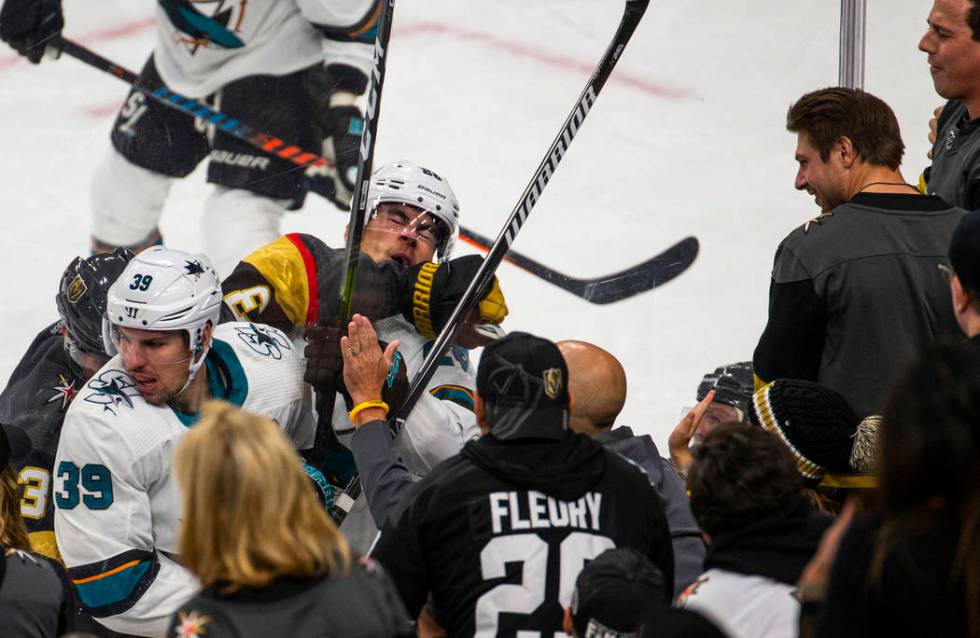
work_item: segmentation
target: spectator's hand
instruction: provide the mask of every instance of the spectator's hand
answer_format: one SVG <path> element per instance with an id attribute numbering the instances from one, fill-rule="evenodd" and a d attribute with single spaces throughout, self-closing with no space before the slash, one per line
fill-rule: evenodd
<path id="1" fill-rule="evenodd" d="M 938 119 L 942 112 L 944 106 L 939 106 L 934 111 L 934 116 L 930 119 L 929 124 L 930 131 L 928 137 L 930 144 L 930 148 L 927 154 L 928 159 L 932 159 L 933 155 L 932 147 L 935 143 L 937 139 Z"/>
<path id="2" fill-rule="evenodd" d="M 61 4 L 61 0 L 6 0 L 0 9 L 0 38 L 33 63 L 38 64 L 41 60 L 49 43 L 61 34 L 64 24 Z"/>
<path id="3" fill-rule="evenodd" d="M 705 396 L 688 414 L 684 416 L 671 433 L 668 439 L 669 454 L 674 465 L 678 472 L 685 473 L 693 460 L 689 446 L 691 440 L 709 406 L 712 402 L 715 395 L 715 390 L 710 390 Z"/>
<path id="4" fill-rule="evenodd" d="M 392 362 L 399 344 L 397 340 L 390 343 L 382 353 L 376 333 L 368 318 L 356 313 L 348 325 L 348 336 L 342 337 L 340 343 L 343 360 L 343 376 L 345 385 L 355 407 L 367 401 L 382 401 L 382 389 L 386 384 Z M 384 418 L 385 414 L 381 408 L 372 408 L 361 411 L 356 417 L 354 425 L 360 425 L 371 420 Z"/>
<path id="5" fill-rule="evenodd" d="M 851 499 L 845 505 L 840 514 L 824 534 L 813 557 L 803 570 L 797 585 L 796 595 L 801 602 L 821 602 L 824 598 L 832 567 L 842 538 L 853 519 L 857 508 L 855 499 Z"/>

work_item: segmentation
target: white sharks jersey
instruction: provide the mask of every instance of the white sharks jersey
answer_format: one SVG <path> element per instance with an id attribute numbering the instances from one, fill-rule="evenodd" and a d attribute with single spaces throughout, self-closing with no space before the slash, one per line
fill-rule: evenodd
<path id="1" fill-rule="evenodd" d="M 87 382 L 66 414 L 55 462 L 55 528 L 58 546 L 84 607 L 113 631 L 146 636 L 162 636 L 174 611 L 198 590 L 195 578 L 176 562 L 181 508 L 179 493 L 171 471 L 173 449 L 197 417 L 180 413 L 168 406 L 152 406 L 144 401 L 117 355 Z M 268 326 L 246 323 L 218 324 L 201 373 L 206 371 L 212 396 L 277 421 L 299 450 L 312 445 L 315 425 L 309 388 L 303 382 L 304 359 L 284 333 Z"/>
<path id="2" fill-rule="evenodd" d="M 161 0 L 157 4 L 157 43 L 154 53 L 155 64 L 166 85 L 175 92 L 197 98 L 211 94 L 229 82 L 251 75 L 285 75 L 324 61 L 355 66 L 368 74 L 370 70 L 378 5 L 377 0 L 193 0 Z"/>

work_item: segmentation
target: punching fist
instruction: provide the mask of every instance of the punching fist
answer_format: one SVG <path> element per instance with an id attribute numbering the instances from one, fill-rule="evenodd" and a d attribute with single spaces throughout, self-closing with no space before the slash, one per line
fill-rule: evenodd
<path id="1" fill-rule="evenodd" d="M 482 257 L 469 255 L 441 263 L 423 262 L 405 271 L 399 286 L 399 309 L 422 336 L 432 338 L 442 330 L 452 311 L 460 300 L 482 264 Z M 508 313 L 505 299 L 496 276 L 482 293 L 473 321 L 477 332 L 486 336 L 504 320 Z"/>
<path id="2" fill-rule="evenodd" d="M 304 381 L 310 384 L 317 391 L 326 394 L 331 394 L 340 390 L 342 383 L 342 375 L 343 361 L 340 349 L 340 340 L 343 335 L 340 320 L 333 321 L 319 321 L 307 327 L 304 333 L 304 339 L 307 344 L 304 350 L 304 354 L 306 358 L 306 369 L 304 375 Z"/>
<path id="3" fill-rule="evenodd" d="M 50 40 L 61 33 L 64 23 L 61 5 L 61 0 L 5 0 L 0 9 L 0 38 L 33 63 L 39 63 Z"/>

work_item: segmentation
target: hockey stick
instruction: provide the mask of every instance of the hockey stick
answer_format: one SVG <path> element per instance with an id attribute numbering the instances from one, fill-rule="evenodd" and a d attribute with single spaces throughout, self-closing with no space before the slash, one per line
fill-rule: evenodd
<path id="1" fill-rule="evenodd" d="M 584 121 L 646 10 L 650 0 L 626 0 L 624 11 L 618 29 L 579 98 L 518 201 L 473 280 L 449 317 L 412 382 L 408 393 L 397 414 L 391 422 L 395 432 L 400 431 L 419 396 L 430 379 L 469 309 L 476 303 L 479 294 L 490 281 L 550 179 Z"/>
<path id="2" fill-rule="evenodd" d="M 386 52 L 390 38 L 395 0 L 385 0 L 381 10 L 373 58 L 373 66 L 367 104 L 365 111 L 365 124 L 361 139 L 359 156 L 346 243 L 346 260 L 340 295 L 340 317 L 343 325 L 349 321 L 352 315 L 352 297 L 363 229 L 367 214 L 366 210 L 371 173 L 373 164 L 379 109 L 387 59 Z"/>
<path id="3" fill-rule="evenodd" d="M 606 304 L 622 300 L 657 287 L 671 280 L 686 270 L 698 256 L 699 244 L 695 237 L 687 237 L 655 256 L 630 268 L 609 275 L 588 279 L 575 278 L 556 271 L 512 249 L 505 255 L 504 260 L 555 286 L 594 304 Z M 460 239 L 481 250 L 487 251 L 493 246 L 490 239 L 474 231 L 461 227 Z"/>
<path id="4" fill-rule="evenodd" d="M 235 118 L 214 109 L 193 98 L 189 98 L 172 91 L 165 86 L 148 83 L 138 75 L 72 40 L 60 37 L 52 40 L 49 45 L 93 67 L 106 72 L 128 83 L 150 98 L 195 118 L 202 118 L 219 130 L 235 137 L 271 155 L 288 161 L 300 167 L 335 167 L 335 163 L 331 160 L 287 142 L 275 135 L 257 130 Z"/>
<path id="5" fill-rule="evenodd" d="M 563 125 L 497 238 L 480 268 L 426 356 L 420 369 L 413 379 L 407 395 L 398 412 L 389 422 L 395 434 L 404 427 L 405 421 L 431 377 L 461 322 L 461 318 L 477 300 L 477 294 L 490 280 L 562 158 L 606 82 L 649 4 L 649 0 L 626 0 L 626 6 L 618 28 L 575 106 Z M 338 523 L 343 521 L 361 490 L 359 478 L 355 476 L 343 498 L 338 500 L 332 515 Z"/>

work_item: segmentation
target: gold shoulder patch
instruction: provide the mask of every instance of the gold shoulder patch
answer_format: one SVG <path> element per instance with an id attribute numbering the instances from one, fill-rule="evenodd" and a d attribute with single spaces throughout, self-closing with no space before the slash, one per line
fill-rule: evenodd
<path id="1" fill-rule="evenodd" d="M 821 224 L 824 219 L 834 216 L 832 212 L 827 212 L 820 215 L 808 221 L 803 224 L 803 231 L 805 235 L 808 232 L 811 224 Z"/>

